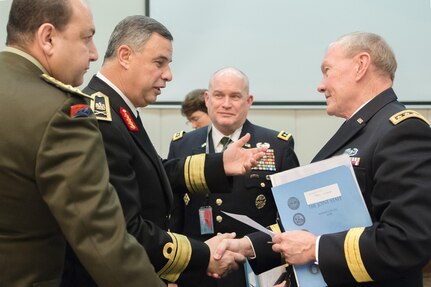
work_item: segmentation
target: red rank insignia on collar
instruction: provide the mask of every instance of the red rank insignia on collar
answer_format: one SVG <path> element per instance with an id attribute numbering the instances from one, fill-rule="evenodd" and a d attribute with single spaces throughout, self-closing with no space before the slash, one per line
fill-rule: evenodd
<path id="1" fill-rule="evenodd" d="M 120 114 L 123 120 L 130 131 L 137 131 L 139 130 L 135 122 L 130 114 L 127 110 L 122 107 L 120 107 Z"/>

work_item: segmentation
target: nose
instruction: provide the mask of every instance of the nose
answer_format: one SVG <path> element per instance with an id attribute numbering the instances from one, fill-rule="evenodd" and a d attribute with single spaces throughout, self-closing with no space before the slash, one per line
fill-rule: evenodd
<path id="1" fill-rule="evenodd" d="M 321 93 L 324 93 L 326 89 L 323 83 L 323 80 L 322 80 L 317 87 L 317 91 Z"/>
<path id="2" fill-rule="evenodd" d="M 167 82 L 171 81 L 173 77 L 172 74 L 170 67 L 168 66 L 164 72 L 163 71 L 162 76 L 163 80 L 167 81 Z"/>
<path id="3" fill-rule="evenodd" d="M 229 107 L 231 102 L 230 99 L 230 97 L 229 96 L 225 96 L 223 102 L 223 107 Z"/>
<path id="4" fill-rule="evenodd" d="M 93 41 L 90 47 L 90 61 L 93 62 L 91 61 L 96 61 L 98 58 L 98 52 L 96 47 Z"/>
<path id="5" fill-rule="evenodd" d="M 196 122 L 192 122 L 192 127 L 193 129 L 197 129 L 199 127 L 197 121 Z"/>

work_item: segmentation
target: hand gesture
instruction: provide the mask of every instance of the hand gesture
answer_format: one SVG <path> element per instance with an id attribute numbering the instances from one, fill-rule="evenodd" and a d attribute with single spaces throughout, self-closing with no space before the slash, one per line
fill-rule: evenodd
<path id="1" fill-rule="evenodd" d="M 225 276 L 233 270 L 238 270 L 238 264 L 245 262 L 245 258 L 242 254 L 234 252 L 228 251 L 224 252 L 223 256 L 221 256 L 216 260 L 214 256 L 217 246 L 224 240 L 231 239 L 235 238 L 236 234 L 234 233 L 227 233 L 215 236 L 204 242 L 210 247 L 211 254 L 209 264 L 207 270 L 208 275 L 218 279 Z"/>
<path id="2" fill-rule="evenodd" d="M 235 175 L 240 175 L 244 174 L 250 170 L 252 166 L 254 166 L 258 160 L 264 156 L 267 147 L 252 148 L 248 149 L 244 149 L 243 146 L 248 142 L 250 138 L 250 134 L 248 133 L 237 141 L 229 145 L 229 146 L 223 154 L 223 159 L 224 167 L 226 175 L 234 176 Z"/>
<path id="3" fill-rule="evenodd" d="M 289 231 L 278 234 L 275 235 L 272 240 L 274 244 L 273 244 L 272 248 L 274 252 L 282 253 L 287 263 L 292 264 L 297 264 L 301 265 L 316 260 L 315 251 L 315 245 L 317 237 L 311 233 L 307 231 L 299 230 L 294 231 Z"/>

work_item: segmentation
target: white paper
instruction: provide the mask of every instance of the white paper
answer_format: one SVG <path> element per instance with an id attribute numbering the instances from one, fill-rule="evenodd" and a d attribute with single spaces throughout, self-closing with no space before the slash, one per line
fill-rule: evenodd
<path id="1" fill-rule="evenodd" d="M 227 215 L 237 220 L 254 228 L 271 236 L 271 239 L 274 235 L 274 233 L 268 229 L 264 227 L 247 216 L 245 215 L 231 213 L 223 211 L 220 211 Z"/>

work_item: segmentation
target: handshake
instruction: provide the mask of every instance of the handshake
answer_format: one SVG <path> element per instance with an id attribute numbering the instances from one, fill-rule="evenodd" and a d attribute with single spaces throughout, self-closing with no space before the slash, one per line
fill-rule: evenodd
<path id="1" fill-rule="evenodd" d="M 239 265 L 244 263 L 247 257 L 255 257 L 254 248 L 251 239 L 246 236 L 242 238 L 236 238 L 236 233 L 219 234 L 204 242 L 208 245 L 211 253 L 209 263 L 207 269 L 207 275 L 217 279 L 224 277 L 234 270 L 238 269 Z M 272 252 L 280 253 L 287 263 L 294 265 L 297 264 L 301 265 L 311 261 L 316 261 L 315 252 L 315 245 L 317 237 L 308 231 L 299 230 L 289 231 L 277 234 L 269 241 L 270 237 L 265 235 L 261 239 L 265 239 L 264 244 L 271 244 Z M 285 281 L 273 286 L 278 287 L 285 286 Z M 171 283 L 167 287 L 176 287 L 176 285 Z M 276 264 L 280 263 L 278 259 Z"/>
<path id="2" fill-rule="evenodd" d="M 233 233 L 228 233 L 220 234 L 209 239 L 205 242 L 208 246 L 211 252 L 210 259 L 207 270 L 207 275 L 217 279 L 219 279 L 227 275 L 233 270 L 237 270 L 240 264 L 244 264 L 246 257 L 250 257 L 254 256 L 253 250 L 250 243 L 246 237 L 239 239 L 235 239 L 236 235 L 233 231 Z"/>
<path id="3" fill-rule="evenodd" d="M 205 242 L 209 247 L 211 251 L 211 258 L 207 270 L 207 274 L 212 277 L 218 279 L 227 275 L 230 271 L 238 269 L 238 265 L 244 263 L 247 257 L 254 257 L 255 255 L 251 240 L 247 236 L 239 239 L 235 239 L 236 233 L 226 233 L 213 237 Z M 272 241 L 266 243 L 271 245 L 273 252 L 280 253 L 287 263 L 295 265 L 297 264 L 301 265 L 316 260 L 316 241 L 317 237 L 313 234 L 307 231 L 301 230 L 289 231 L 277 234 L 272 239 Z"/>

